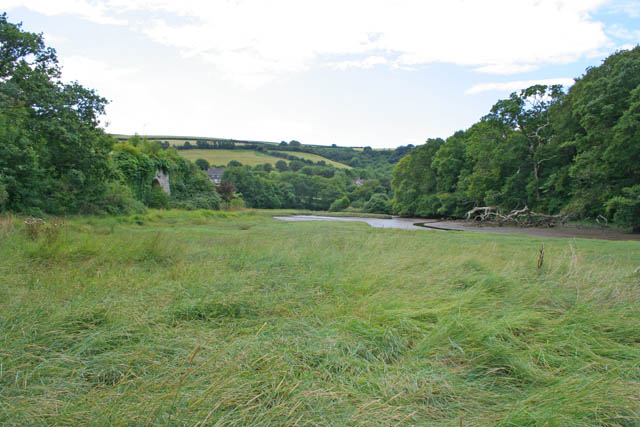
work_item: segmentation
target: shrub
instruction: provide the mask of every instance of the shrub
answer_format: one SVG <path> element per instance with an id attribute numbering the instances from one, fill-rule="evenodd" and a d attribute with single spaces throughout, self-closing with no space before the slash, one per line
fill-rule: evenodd
<path id="1" fill-rule="evenodd" d="M 0 182 L 0 211 L 3 211 L 8 201 L 8 191 L 6 190 L 6 186 L 4 185 Z"/>
<path id="2" fill-rule="evenodd" d="M 333 212 L 342 211 L 346 209 L 350 205 L 350 201 L 348 197 L 344 195 L 344 197 L 335 200 L 331 205 L 329 209 L 329 211 Z"/>
<path id="3" fill-rule="evenodd" d="M 158 209 L 167 209 L 170 205 L 170 197 L 163 190 L 160 186 L 154 186 L 151 191 L 147 194 L 146 201 L 147 206 Z"/>
<path id="4" fill-rule="evenodd" d="M 105 213 L 117 215 L 127 215 L 135 213 L 143 213 L 147 210 L 140 201 L 136 200 L 130 187 L 120 183 L 115 182 L 111 182 L 107 184 L 101 200 L 96 205 L 96 210 L 100 213 Z"/>
<path id="5" fill-rule="evenodd" d="M 221 201 L 220 197 L 217 193 L 212 191 L 207 193 L 197 193 L 185 199 L 173 202 L 173 207 L 189 210 L 204 209 L 215 210 L 219 210 Z"/>
<path id="6" fill-rule="evenodd" d="M 205 171 L 208 170 L 210 166 L 209 162 L 205 159 L 200 158 L 196 160 L 195 159 L 195 163 L 201 170 Z"/>
<path id="7" fill-rule="evenodd" d="M 388 214 L 391 210 L 389 200 L 386 194 L 382 193 L 377 193 L 372 195 L 368 202 L 364 206 L 364 211 L 370 213 L 377 213 Z"/>
<path id="8" fill-rule="evenodd" d="M 640 232 L 640 185 L 636 185 L 636 186 L 624 188 L 622 191 L 623 195 L 615 197 L 609 200 L 607 204 L 607 213 L 612 214 L 614 222 L 622 226 L 628 227 L 632 227 L 634 232 Z"/>

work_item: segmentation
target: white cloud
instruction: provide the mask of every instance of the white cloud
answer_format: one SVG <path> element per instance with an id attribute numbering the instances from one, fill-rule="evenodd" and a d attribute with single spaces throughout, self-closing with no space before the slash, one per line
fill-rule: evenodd
<path id="1" fill-rule="evenodd" d="M 386 64 L 389 62 L 385 57 L 379 56 L 371 56 L 359 61 L 351 61 L 331 62 L 327 64 L 330 68 L 338 70 L 344 70 L 352 68 L 369 69 L 377 65 L 381 65 Z"/>
<path id="2" fill-rule="evenodd" d="M 470 67 L 479 72 L 495 74 L 513 74 L 532 70 L 545 64 L 567 63 L 591 55 L 611 44 L 602 24 L 589 16 L 608 0 L 505 0 L 429 2 L 421 0 L 400 0 L 392 2 L 381 0 L 320 0 L 310 1 L 288 0 L 219 0 L 206 2 L 201 0 L 10 0 L 10 8 L 20 5 L 45 14 L 71 14 L 93 22 L 123 24 L 128 14 L 135 13 L 135 23 L 130 26 L 160 44 L 179 49 L 184 56 L 197 57 L 214 66 L 223 77 L 245 87 L 257 87 L 281 76 L 306 70 L 320 63 L 339 69 L 364 68 L 385 64 L 395 69 L 412 69 L 423 64 L 446 63 Z M 343 56 L 366 57 L 363 61 L 336 61 Z M 139 18 L 142 11 L 151 18 Z"/>
<path id="3" fill-rule="evenodd" d="M 623 50 L 631 50 L 637 46 L 629 43 L 628 43 L 620 45 L 616 50 L 618 51 Z"/>
<path id="4" fill-rule="evenodd" d="M 79 17 L 98 24 L 115 25 L 127 25 L 127 21 L 122 19 L 111 16 L 107 13 L 112 10 L 108 2 L 102 1 L 73 0 L 5 0 L 4 9 L 9 10 L 18 7 L 24 7 L 28 9 L 48 16 L 61 15 L 71 15 Z"/>
<path id="5" fill-rule="evenodd" d="M 565 87 L 568 87 L 574 84 L 574 80 L 570 78 L 556 78 L 552 79 L 534 80 L 521 81 L 499 82 L 478 84 L 473 86 L 464 93 L 469 94 L 476 94 L 489 91 L 511 92 L 526 88 L 536 84 L 549 85 L 561 84 Z"/>
<path id="6" fill-rule="evenodd" d="M 132 68 L 116 68 L 103 61 L 80 56 L 70 56 L 59 59 L 62 66 L 62 78 L 66 81 L 80 81 L 84 86 L 95 88 L 102 94 L 102 86 L 116 83 L 124 77 L 134 74 L 139 70 Z"/>
<path id="7" fill-rule="evenodd" d="M 636 0 L 630 0 L 628 1 L 623 1 L 617 2 L 609 6 L 608 8 L 610 12 L 621 14 L 628 16 L 632 18 L 636 18 L 640 17 L 640 1 Z"/>
<path id="8" fill-rule="evenodd" d="M 506 63 L 502 64 L 493 64 L 487 65 L 480 67 L 474 69 L 474 71 L 483 73 L 492 74 L 504 75 L 517 74 L 519 73 L 533 71 L 539 68 L 539 65 L 529 64 L 513 64 Z"/>
<path id="9" fill-rule="evenodd" d="M 66 37 L 48 33 L 43 33 L 44 40 L 47 45 L 58 45 L 66 42 L 69 40 Z"/>
<path id="10" fill-rule="evenodd" d="M 633 31 L 633 32 L 622 26 L 617 24 L 615 24 L 610 26 L 606 29 L 606 33 L 616 38 L 628 40 L 640 40 L 640 31 Z"/>

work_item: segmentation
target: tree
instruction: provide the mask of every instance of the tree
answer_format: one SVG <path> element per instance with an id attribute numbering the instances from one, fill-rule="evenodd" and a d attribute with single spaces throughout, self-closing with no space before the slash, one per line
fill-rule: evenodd
<path id="1" fill-rule="evenodd" d="M 60 70 L 54 49 L 46 47 L 41 35 L 23 31 L 20 24 L 9 23 L 5 13 L 0 18 L 0 114 L 6 126 L 5 130 L 7 139 L 2 141 L 8 157 L 0 158 L 0 171 L 8 196 L 6 206 L 11 210 L 41 209 L 55 213 L 90 211 L 105 194 L 107 181 L 113 178 L 109 155 L 114 141 L 98 128 L 100 114 L 104 114 L 106 100 L 77 83 L 63 84 L 60 80 Z M 25 168 L 40 172 L 41 176 L 37 183 L 22 172 Z"/>
<path id="2" fill-rule="evenodd" d="M 294 160 L 289 163 L 289 167 L 291 171 L 297 171 L 305 167 L 305 163 L 299 160 Z"/>
<path id="3" fill-rule="evenodd" d="M 557 130 L 567 129 L 571 130 L 562 134 L 561 143 L 574 151 L 571 165 L 569 169 L 571 182 L 572 209 L 581 215 L 594 217 L 607 214 L 607 206 L 611 198 L 625 197 L 622 193 L 624 188 L 630 188 L 640 183 L 640 144 L 638 128 L 640 117 L 640 45 L 631 50 L 619 52 L 607 58 L 600 66 L 590 68 L 571 88 L 562 107 L 556 114 Z"/>
<path id="4" fill-rule="evenodd" d="M 289 167 L 286 161 L 282 160 L 278 160 L 275 164 L 275 168 L 280 172 L 284 172 L 289 170 Z"/>
<path id="5" fill-rule="evenodd" d="M 235 189 L 234 185 L 232 183 L 223 180 L 218 186 L 216 190 L 221 197 L 225 202 L 229 202 L 234 197 Z"/>
<path id="6" fill-rule="evenodd" d="M 541 200 L 541 171 L 543 164 L 553 159 L 556 155 L 548 149 L 553 136 L 553 130 L 549 113 L 549 109 L 555 104 L 561 101 L 564 95 L 561 85 L 535 85 L 521 91 L 520 94 L 512 93 L 508 99 L 499 101 L 493 106 L 490 113 L 485 119 L 497 122 L 507 130 L 518 130 L 524 137 L 528 144 L 528 155 L 534 175 L 534 187 L 536 202 Z"/>
<path id="7" fill-rule="evenodd" d="M 335 212 L 342 211 L 349 207 L 350 203 L 351 203 L 348 197 L 344 196 L 343 198 L 337 199 L 330 205 L 329 210 L 331 212 Z"/>
<path id="8" fill-rule="evenodd" d="M 201 170 L 205 171 L 209 169 L 210 167 L 210 166 L 209 162 L 205 159 L 200 158 L 196 160 L 195 163 Z"/>
<path id="9" fill-rule="evenodd" d="M 364 208 L 365 212 L 372 213 L 377 213 L 388 214 L 391 209 L 390 205 L 389 200 L 386 194 L 382 193 L 376 193 L 365 203 Z"/>

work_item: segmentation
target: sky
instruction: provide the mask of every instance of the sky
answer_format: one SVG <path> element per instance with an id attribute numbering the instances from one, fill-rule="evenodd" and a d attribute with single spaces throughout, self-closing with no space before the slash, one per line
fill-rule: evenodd
<path id="1" fill-rule="evenodd" d="M 419 145 L 429 138 L 446 137 L 477 122 L 498 101 L 511 93 L 537 83 L 570 85 L 590 66 L 596 66 L 615 51 L 632 48 L 640 42 L 640 0 L 180 0 L 3 0 L 0 10 L 7 12 L 9 22 L 22 22 L 24 30 L 43 34 L 47 45 L 56 48 L 64 80 L 80 82 L 110 100 L 101 123 L 108 133 L 151 135 L 182 135 L 270 141 L 296 140 L 308 144 L 390 148 L 410 144 Z"/>

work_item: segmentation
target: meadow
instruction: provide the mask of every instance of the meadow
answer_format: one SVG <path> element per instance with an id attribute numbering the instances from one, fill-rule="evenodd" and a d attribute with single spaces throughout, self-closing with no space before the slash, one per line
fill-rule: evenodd
<path id="1" fill-rule="evenodd" d="M 191 149 L 189 150 L 180 150 L 178 153 L 189 160 L 194 161 L 200 158 L 207 160 L 212 165 L 225 166 L 232 160 L 238 161 L 244 165 L 255 166 L 260 164 L 269 163 L 273 165 L 279 160 L 289 161 L 257 151 L 252 150 L 234 149 Z M 323 160 L 329 165 L 339 168 L 345 168 L 350 169 L 351 167 L 314 154 L 298 152 L 286 152 L 286 154 L 290 154 L 303 159 L 308 159 L 316 162 Z"/>
<path id="2" fill-rule="evenodd" d="M 421 230 L 375 229 L 361 223 L 323 222 L 288 223 L 270 218 L 270 212 L 154 211 L 139 216 L 66 218 L 64 225 L 25 226 L 24 218 L 0 217 L 0 425 L 56 424 L 289 425 L 638 425 L 640 421 L 640 276 L 640 243 Z M 546 253 L 538 269 L 542 242 Z"/>
<path id="3" fill-rule="evenodd" d="M 189 160 L 194 161 L 201 158 L 207 160 L 211 165 L 222 166 L 226 166 L 230 161 L 234 160 L 238 161 L 244 165 L 253 166 L 268 163 L 274 165 L 280 158 L 251 150 L 233 149 L 234 150 L 220 149 L 192 149 L 188 150 L 180 150 L 178 153 Z"/>

